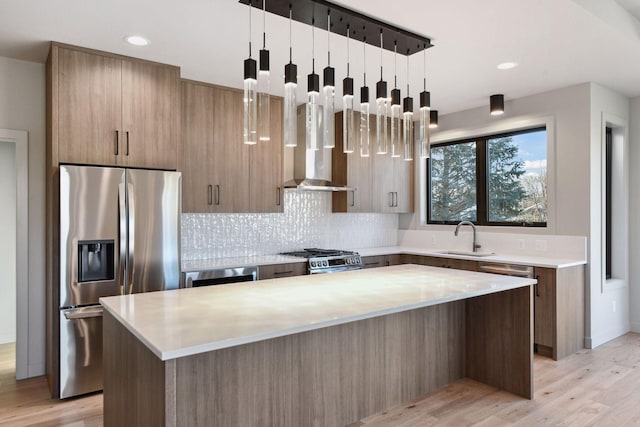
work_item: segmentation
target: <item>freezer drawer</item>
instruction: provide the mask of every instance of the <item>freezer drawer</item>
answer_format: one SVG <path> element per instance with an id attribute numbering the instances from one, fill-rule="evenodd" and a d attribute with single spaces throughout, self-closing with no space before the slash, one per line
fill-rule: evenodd
<path id="1" fill-rule="evenodd" d="M 60 310 L 60 399 L 101 390 L 103 386 L 102 373 L 102 306 L 98 305 L 80 308 Z"/>

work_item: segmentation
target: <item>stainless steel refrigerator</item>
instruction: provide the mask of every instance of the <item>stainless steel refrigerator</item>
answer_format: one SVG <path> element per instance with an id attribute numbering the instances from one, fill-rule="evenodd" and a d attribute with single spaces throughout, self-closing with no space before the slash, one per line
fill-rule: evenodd
<path id="1" fill-rule="evenodd" d="M 180 224 L 181 174 L 177 172 L 77 166 L 60 166 L 60 299 L 59 316 L 60 398 L 65 398 L 102 389 L 102 309 L 98 301 L 100 297 L 179 288 L 180 276 Z"/>

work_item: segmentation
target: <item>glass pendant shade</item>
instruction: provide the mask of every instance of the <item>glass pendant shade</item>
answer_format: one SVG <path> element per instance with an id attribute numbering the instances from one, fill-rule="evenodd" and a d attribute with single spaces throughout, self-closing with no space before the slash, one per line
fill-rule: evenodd
<path id="1" fill-rule="evenodd" d="M 335 148 L 335 69 L 329 66 L 324 69 L 324 80 L 323 93 L 324 97 L 323 120 L 322 118 L 324 131 L 323 140 L 323 148 Z"/>
<path id="2" fill-rule="evenodd" d="M 413 99 L 410 97 L 406 97 L 403 101 L 403 157 L 405 161 L 409 161 L 413 160 L 413 148 L 414 144 L 413 125 Z"/>
<path id="3" fill-rule="evenodd" d="M 424 90 L 420 95 L 419 125 L 419 143 L 420 151 L 419 156 L 424 159 L 430 157 L 429 136 L 429 123 L 430 101 L 430 93 Z"/>
<path id="4" fill-rule="evenodd" d="M 361 88 L 360 123 L 360 153 L 361 157 L 370 157 L 370 119 L 369 88 L 365 86 Z"/>
<path id="5" fill-rule="evenodd" d="M 296 100 L 297 80 L 297 66 L 291 62 L 285 66 L 285 79 L 284 112 L 284 143 L 286 147 L 297 147 L 297 104 Z"/>
<path id="6" fill-rule="evenodd" d="M 258 89 L 258 136 L 260 141 L 270 141 L 270 81 L 269 58 L 269 51 L 265 49 L 261 49 L 259 57 L 260 59 L 257 83 Z"/>
<path id="7" fill-rule="evenodd" d="M 308 75 L 308 91 L 307 100 L 306 123 L 306 145 L 307 149 L 315 150 L 319 150 L 321 145 L 322 131 L 320 125 L 321 116 L 320 115 L 320 103 L 319 82 L 319 78 L 318 74 L 313 73 Z"/>
<path id="8" fill-rule="evenodd" d="M 257 64 L 255 60 L 251 58 L 249 58 L 244 61 L 244 95 L 243 99 L 244 109 L 243 135 L 245 144 L 252 145 L 256 144 L 258 139 L 257 128 L 257 116 L 258 112 L 257 103 Z"/>
<path id="9" fill-rule="evenodd" d="M 342 134 L 343 142 L 343 153 L 354 153 L 355 137 L 355 127 L 354 97 L 353 92 L 354 82 L 352 78 L 348 77 L 343 80 L 343 130 Z"/>
<path id="10" fill-rule="evenodd" d="M 391 93 L 391 153 L 392 157 L 400 157 L 401 149 L 401 143 L 402 135 L 401 131 L 402 109 L 400 102 L 401 93 L 399 89 L 393 89 Z"/>
<path id="11" fill-rule="evenodd" d="M 429 122 L 429 128 L 433 129 L 438 128 L 438 111 L 436 110 L 431 110 L 429 114 L 430 119 Z"/>
<path id="12" fill-rule="evenodd" d="M 376 154 L 386 154 L 388 151 L 388 141 L 387 118 L 387 106 L 388 102 L 387 95 L 387 83 L 381 79 L 376 86 Z"/>

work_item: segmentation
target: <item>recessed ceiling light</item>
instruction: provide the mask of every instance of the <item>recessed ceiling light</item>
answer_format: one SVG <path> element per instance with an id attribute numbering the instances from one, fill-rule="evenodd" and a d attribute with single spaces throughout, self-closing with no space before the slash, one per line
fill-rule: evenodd
<path id="1" fill-rule="evenodd" d="M 132 45 L 139 46 L 145 46 L 149 44 L 149 41 L 145 38 L 141 36 L 134 35 L 125 37 L 125 41 Z"/>
<path id="2" fill-rule="evenodd" d="M 505 62 L 498 65 L 497 66 L 498 69 L 503 70 L 507 70 L 512 69 L 518 66 L 518 63 L 514 62 Z"/>

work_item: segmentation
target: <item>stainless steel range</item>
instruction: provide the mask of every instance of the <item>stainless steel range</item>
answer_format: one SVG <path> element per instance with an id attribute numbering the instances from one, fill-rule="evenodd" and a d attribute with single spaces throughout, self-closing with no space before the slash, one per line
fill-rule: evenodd
<path id="1" fill-rule="evenodd" d="M 308 262 L 309 274 L 329 273 L 344 271 L 361 269 L 363 264 L 360 254 L 354 251 L 350 251 L 327 249 L 309 248 L 302 251 L 288 252 L 281 254 L 283 255 L 307 258 Z"/>

